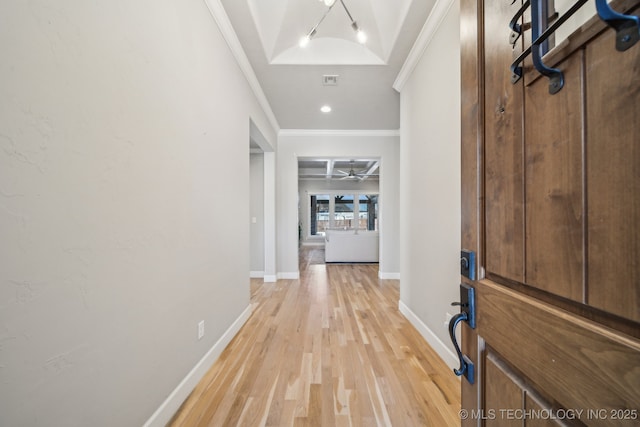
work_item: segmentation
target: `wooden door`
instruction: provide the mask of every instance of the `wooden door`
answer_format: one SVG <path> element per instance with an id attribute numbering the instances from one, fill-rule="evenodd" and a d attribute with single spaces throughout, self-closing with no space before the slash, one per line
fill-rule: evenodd
<path id="1" fill-rule="evenodd" d="M 544 62 L 562 71 L 565 85 L 556 95 L 549 94 L 549 80 L 536 71 L 528 58 L 524 64 L 523 77 L 513 85 L 509 66 L 531 41 L 527 16 L 521 22 L 526 32 L 512 47 L 507 26 L 522 4 L 521 0 L 461 0 L 462 132 L 462 247 L 476 252 L 476 280 L 461 279 L 476 290 L 476 327 L 462 326 L 462 351 L 473 361 L 477 377 L 472 385 L 462 378 L 462 426 L 478 426 L 640 425 L 640 42 L 622 53 L 615 49 L 615 32 L 596 15 L 544 57 Z M 610 5 L 620 13 L 640 15 L 640 0 L 614 0 Z"/>

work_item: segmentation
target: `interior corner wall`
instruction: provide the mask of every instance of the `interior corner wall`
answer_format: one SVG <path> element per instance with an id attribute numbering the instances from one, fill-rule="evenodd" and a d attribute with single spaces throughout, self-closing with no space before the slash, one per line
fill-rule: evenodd
<path id="1" fill-rule="evenodd" d="M 254 154 L 250 154 L 250 252 L 250 270 L 252 277 L 264 277 L 265 265 L 265 237 L 264 192 L 264 154 L 258 153 Z"/>
<path id="2" fill-rule="evenodd" d="M 278 275 L 283 278 L 295 277 L 298 273 L 298 216 L 300 203 L 298 189 L 298 157 L 375 157 L 380 158 L 381 175 L 379 185 L 380 198 L 379 213 L 380 243 L 380 258 L 379 271 L 381 276 L 396 276 L 400 275 L 399 236 L 399 137 L 390 132 L 354 134 L 347 132 L 342 135 L 339 131 L 333 132 L 301 133 L 282 131 L 278 137 L 276 193 L 278 222 L 277 257 Z"/>
<path id="3" fill-rule="evenodd" d="M 207 353 L 249 309 L 249 116 L 274 146 L 277 129 L 272 129 L 204 1 L 116 0 L 105 2 L 32 0 L 0 2 L 0 287 L 0 426 L 140 426 L 146 422 Z M 205 321 L 205 336 L 197 340 L 198 322 Z"/>
<path id="4" fill-rule="evenodd" d="M 459 1 L 455 0 L 401 92 L 401 142 L 400 146 L 401 180 L 401 251 L 403 255 L 401 265 L 400 304 L 408 316 L 447 363 L 452 364 L 456 362 L 447 330 L 444 326 L 446 312 L 455 313 L 450 302 L 459 300 L 459 265 L 461 209 L 460 152 L 460 50 Z"/>

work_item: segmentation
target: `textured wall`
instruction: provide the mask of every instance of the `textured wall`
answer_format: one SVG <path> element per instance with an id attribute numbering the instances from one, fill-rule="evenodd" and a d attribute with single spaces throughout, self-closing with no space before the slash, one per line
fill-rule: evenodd
<path id="1" fill-rule="evenodd" d="M 0 282 L 0 426 L 135 426 L 145 421 L 249 304 L 249 160 L 249 116 L 272 138 L 274 134 L 238 68 L 204 2 L 156 0 L 94 2 L 33 0 L 0 3 Z M 206 337 L 197 341 L 197 322 L 206 320 Z"/>
<path id="2" fill-rule="evenodd" d="M 441 342 L 431 340 L 431 344 L 442 354 L 452 350 L 447 330 L 443 326 L 446 312 L 455 313 L 450 303 L 459 299 L 459 265 L 461 206 L 460 197 L 460 46 L 459 1 L 454 1 L 401 93 L 401 142 L 400 146 L 401 176 L 401 268 L 402 274 L 400 299 Z"/>

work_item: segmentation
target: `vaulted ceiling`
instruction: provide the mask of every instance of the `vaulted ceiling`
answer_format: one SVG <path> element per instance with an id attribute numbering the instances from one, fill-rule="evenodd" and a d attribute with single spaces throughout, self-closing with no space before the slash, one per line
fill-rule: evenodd
<path id="1" fill-rule="evenodd" d="M 436 0 L 337 0 L 331 8 L 322 0 L 220 0 L 227 14 L 281 128 L 286 129 L 354 129 L 363 130 L 399 128 L 399 94 L 391 87 Z M 365 44 L 359 44 L 349 15 L 368 36 Z M 306 47 L 301 47 L 298 41 L 315 27 L 325 15 L 315 34 Z M 325 105 L 331 106 L 331 113 L 322 113 L 320 108 Z M 331 85 L 324 85 L 328 74 L 330 81 Z"/>

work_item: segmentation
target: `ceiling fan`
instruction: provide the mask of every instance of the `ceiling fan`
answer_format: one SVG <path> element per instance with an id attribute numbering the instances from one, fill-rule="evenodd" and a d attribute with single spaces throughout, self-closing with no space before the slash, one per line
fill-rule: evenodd
<path id="1" fill-rule="evenodd" d="M 357 172 L 354 171 L 354 160 L 350 161 L 350 168 L 349 172 L 347 172 L 340 170 L 335 170 L 343 176 L 339 178 L 340 180 L 353 179 L 357 179 L 361 181 L 366 177 L 372 175 L 366 173 L 366 170 L 364 170 Z"/>

